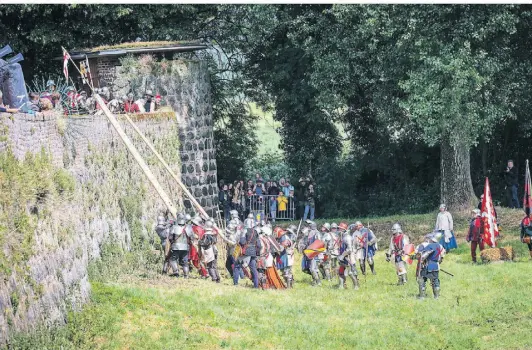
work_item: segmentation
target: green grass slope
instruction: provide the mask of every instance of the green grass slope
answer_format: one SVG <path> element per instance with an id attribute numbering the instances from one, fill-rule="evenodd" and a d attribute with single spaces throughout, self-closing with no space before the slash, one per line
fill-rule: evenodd
<path id="1" fill-rule="evenodd" d="M 337 280 L 330 284 L 325 281 L 321 287 L 310 287 L 310 277 L 300 271 L 299 265 L 294 267 L 296 284 L 293 290 L 275 291 L 252 290 L 249 279 L 236 288 L 226 279 L 219 285 L 198 279 L 178 280 L 167 277 L 143 278 L 127 275 L 111 283 L 93 283 L 93 302 L 81 312 L 70 315 L 68 325 L 52 333 L 43 333 L 15 340 L 16 348 L 28 348 L 38 343 L 40 349 L 55 349 L 62 345 L 66 348 L 125 349 L 211 349 L 226 348 L 293 349 L 316 348 L 343 349 L 385 349 L 396 348 L 421 349 L 532 349 L 532 308 L 529 297 L 531 287 L 530 274 L 532 266 L 526 247 L 517 240 L 518 231 L 515 222 L 521 214 L 516 211 L 502 211 L 502 221 L 509 223 L 500 246 L 511 245 L 516 249 L 517 258 L 515 262 L 496 264 L 471 264 L 468 244 L 463 243 L 445 258 L 442 267 L 456 276 L 452 277 L 441 273 L 441 299 L 434 300 L 429 286 L 427 300 L 416 300 L 417 286 L 414 276 L 414 266 L 410 266 L 408 285 L 397 287 L 394 265 L 385 261 L 382 243 L 376 258 L 377 275 L 360 276 L 361 290 L 336 290 Z M 387 225 L 397 219 L 424 226 L 418 219 L 433 219 L 431 214 L 408 221 L 408 217 L 391 217 L 384 220 L 374 219 L 375 224 Z"/>

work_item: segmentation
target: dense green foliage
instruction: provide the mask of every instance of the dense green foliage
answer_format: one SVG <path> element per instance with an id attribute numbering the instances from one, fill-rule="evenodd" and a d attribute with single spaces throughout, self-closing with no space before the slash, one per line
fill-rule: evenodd
<path id="1" fill-rule="evenodd" d="M 8 5 L 0 6 L 0 27 L 7 35 L 7 40 L 28 59 L 24 66 L 28 74 L 59 69 L 59 64 L 50 65 L 50 57 L 60 55 L 59 46 L 84 47 L 130 41 L 138 37 L 144 40 L 203 40 L 211 47 L 204 55 L 209 61 L 212 74 L 213 100 L 219 178 L 227 182 L 248 175 L 250 163 L 260 165 L 253 119 L 245 106 L 251 101 L 272 112 L 279 123 L 284 162 L 293 180 L 310 173 L 317 182 L 318 215 L 330 215 L 338 208 L 361 215 L 383 212 L 413 212 L 434 207 L 441 198 L 456 204 L 470 203 L 481 192 L 485 176 L 489 175 L 495 200 L 504 201 L 504 185 L 501 174 L 505 161 L 513 157 L 521 173 L 531 142 L 528 115 L 531 88 L 529 44 L 532 12 L 527 5 L 448 5 L 335 5 Z M 459 164 L 471 164 L 462 170 L 447 161 L 455 154 L 460 155 Z M 444 171 L 457 179 L 454 184 L 440 174 Z M 448 198 L 454 189 L 460 194 L 455 198 Z M 410 198 L 406 206 L 399 198 Z"/>
<path id="2" fill-rule="evenodd" d="M 378 251 L 376 259 L 377 275 L 361 279 L 361 290 L 336 290 L 335 283 L 325 283 L 320 287 L 311 287 L 309 276 L 301 272 L 298 266 L 294 267 L 296 284 L 294 289 L 286 291 L 269 291 L 251 290 L 249 279 L 236 288 L 227 279 L 220 285 L 198 279 L 178 280 L 168 277 L 140 277 L 127 273 L 92 284 L 92 301 L 79 314 L 69 314 L 66 326 L 49 333 L 44 330 L 15 337 L 12 341 L 13 347 L 19 349 L 54 349 L 60 347 L 82 349 L 166 349 L 171 344 L 178 344 L 182 348 L 310 348 L 323 343 L 330 349 L 353 347 L 362 349 L 393 348 L 425 349 L 429 347 L 461 349 L 519 349 L 532 347 L 532 338 L 528 330 L 532 325 L 532 312 L 526 297 L 529 284 L 523 277 L 529 270 L 528 253 L 525 246 L 516 239 L 517 233 L 516 211 L 501 211 L 500 216 L 507 223 L 503 245 L 511 244 L 516 250 L 517 258 L 515 263 L 471 265 L 467 243 L 460 244 L 459 249 L 446 257 L 441 267 L 455 274 L 454 278 L 441 274 L 441 298 L 436 301 L 429 297 L 422 301 L 416 299 L 417 288 L 413 266 L 409 268 L 409 280 L 406 286 L 395 286 L 396 278 L 394 264 L 385 262 L 383 251 Z M 417 240 L 417 234 L 424 232 L 416 227 L 432 226 L 434 215 L 375 217 L 374 222 L 388 228 L 396 221 L 404 223 L 404 228 Z M 465 232 L 465 218 L 458 218 L 457 234 L 462 238 Z"/>

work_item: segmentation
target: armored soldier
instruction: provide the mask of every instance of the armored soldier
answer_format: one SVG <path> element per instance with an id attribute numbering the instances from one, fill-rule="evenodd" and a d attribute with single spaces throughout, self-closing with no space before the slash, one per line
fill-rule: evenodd
<path id="1" fill-rule="evenodd" d="M 260 243 L 259 255 L 257 259 L 257 268 L 259 279 L 259 285 L 264 289 L 268 289 L 269 287 L 266 275 L 266 270 L 268 267 L 273 265 L 273 258 L 270 251 L 270 242 L 266 236 L 271 232 L 268 226 L 264 226 L 256 229 L 259 234 Z"/>
<path id="2" fill-rule="evenodd" d="M 426 295 L 426 281 L 430 279 L 435 300 L 438 298 L 440 294 L 439 265 L 443 259 L 445 252 L 445 250 L 442 245 L 438 243 L 440 236 L 433 234 L 429 234 L 428 237 L 429 243 L 422 247 L 418 247 L 418 256 L 419 272 L 418 277 L 419 293 L 418 298 L 423 299 Z"/>
<path id="3" fill-rule="evenodd" d="M 199 241 L 203 236 L 205 232 L 202 223 L 203 219 L 199 216 L 195 216 L 195 217 L 191 219 L 191 223 L 189 226 L 193 232 L 193 236 L 189 248 L 189 259 L 193 266 L 198 269 L 199 274 L 203 278 L 208 278 L 208 274 L 202 259 L 201 252 L 199 245 Z"/>
<path id="4" fill-rule="evenodd" d="M 220 277 L 217 270 L 217 253 L 216 246 L 217 240 L 216 233 L 213 229 L 213 221 L 207 220 L 204 228 L 205 232 L 203 236 L 198 243 L 201 248 L 201 252 L 203 260 L 207 267 L 208 272 L 211 278 L 214 282 L 220 283 Z"/>
<path id="5" fill-rule="evenodd" d="M 346 283 L 347 275 L 352 280 L 353 284 L 355 290 L 359 289 L 359 285 L 356 266 L 356 253 L 352 235 L 348 232 L 348 227 L 346 223 L 343 222 L 338 225 L 339 234 L 341 237 L 341 244 L 339 250 L 338 262 L 340 266 L 338 271 L 339 283 L 339 289 L 342 289 L 346 287 Z"/>
<path id="6" fill-rule="evenodd" d="M 338 231 L 338 226 L 336 223 L 332 223 L 330 232 L 331 240 L 330 255 L 329 255 L 331 267 L 331 271 L 335 271 L 337 274 L 339 249 L 341 244 L 341 238 Z"/>
<path id="7" fill-rule="evenodd" d="M 376 249 L 375 244 L 377 243 L 377 239 L 373 232 L 369 229 L 365 227 L 360 221 L 357 221 L 354 226 L 356 230 L 353 234 L 353 243 L 356 249 L 357 258 L 359 262 L 362 274 L 366 275 L 366 269 L 365 265 L 367 261 L 373 274 L 376 274 L 374 267 L 374 262 L 373 257 L 375 253 Z"/>
<path id="8" fill-rule="evenodd" d="M 254 220 L 249 224 L 253 227 L 245 229 L 245 233 L 240 238 L 240 244 L 242 252 L 242 256 L 237 259 L 236 266 L 237 267 L 234 273 L 234 283 L 237 284 L 241 269 L 250 267 L 254 288 L 259 288 L 259 281 L 257 267 L 257 258 L 260 253 L 261 243 L 259 236 L 260 229 L 255 226 Z"/>
<path id="9" fill-rule="evenodd" d="M 407 235 L 403 233 L 402 229 L 399 223 L 397 223 L 392 226 L 392 237 L 391 237 L 389 249 L 386 255 L 386 260 L 389 262 L 393 254 L 396 270 L 398 281 L 397 285 L 402 285 L 407 282 L 407 265 L 403 259 L 404 251 L 405 246 L 409 244 L 409 239 Z"/>
<path id="10" fill-rule="evenodd" d="M 286 233 L 294 246 L 296 245 L 297 237 L 297 226 L 296 226 L 292 224 L 289 226 L 286 231 L 287 231 Z"/>
<path id="11" fill-rule="evenodd" d="M 330 229 L 331 227 L 329 223 L 325 223 L 322 227 L 318 239 L 324 242 L 325 252 L 318 255 L 318 266 L 323 278 L 329 281 L 331 280 L 331 262 L 330 260 L 331 256 L 331 252 L 333 244 L 330 233 Z"/>
<path id="12" fill-rule="evenodd" d="M 255 227 L 255 219 L 252 213 L 249 213 L 247 217 L 244 221 L 244 227 L 247 228 L 251 228 Z"/>
<path id="13" fill-rule="evenodd" d="M 484 250 L 483 231 L 484 231 L 483 226 L 482 218 L 481 217 L 481 213 L 479 209 L 474 209 L 472 212 L 473 216 L 471 220 L 469 229 L 468 234 L 466 237 L 466 241 L 471 243 L 471 252 L 472 262 L 475 263 L 477 262 L 476 251 L 477 246 L 479 247 L 480 251 Z"/>
<path id="14" fill-rule="evenodd" d="M 319 271 L 320 259 L 319 255 L 322 254 L 322 260 L 323 258 L 323 253 L 319 253 L 315 258 L 308 259 L 309 269 L 311 275 L 313 280 L 312 282 L 312 286 L 321 285 L 321 280 L 319 275 Z M 317 224 L 315 222 L 308 220 L 307 222 L 309 225 L 309 229 L 307 237 L 307 244 L 306 249 L 313 243 L 321 238 L 321 235 L 317 228 Z"/>
<path id="15" fill-rule="evenodd" d="M 280 228 L 276 228 L 274 232 L 280 245 L 282 250 L 281 250 L 278 261 L 278 267 L 282 272 L 283 277 L 285 281 L 287 288 L 292 288 L 294 280 L 293 277 L 292 268 L 294 261 L 294 244 L 287 231 Z"/>
<path id="16" fill-rule="evenodd" d="M 161 250 L 164 260 L 162 273 L 166 275 L 168 267 L 168 263 L 167 254 L 170 246 L 167 247 L 169 231 L 169 228 L 172 224 L 166 220 L 164 216 L 159 216 L 157 220 L 157 224 L 155 230 L 159 238 L 160 238 Z"/>
<path id="17" fill-rule="evenodd" d="M 237 226 L 232 220 L 227 227 L 225 232 L 227 247 L 227 251 L 226 268 L 230 274 L 231 278 L 233 278 L 234 269 L 236 257 L 234 256 L 236 255 L 235 250 L 240 238 L 242 227 Z"/>
<path id="18" fill-rule="evenodd" d="M 238 211 L 233 209 L 233 210 L 230 211 L 230 220 L 235 223 L 236 226 L 240 226 L 242 224 L 242 220 L 241 222 Z"/>
<path id="19" fill-rule="evenodd" d="M 192 229 L 187 229 L 185 215 L 179 215 L 176 222 L 171 229 L 171 233 L 169 237 L 171 245 L 171 254 L 169 263 L 173 271 L 173 276 L 179 277 L 179 271 L 178 264 L 182 267 L 184 278 L 188 278 L 189 272 L 189 263 L 188 259 L 189 249 L 189 241 L 193 234 Z"/>

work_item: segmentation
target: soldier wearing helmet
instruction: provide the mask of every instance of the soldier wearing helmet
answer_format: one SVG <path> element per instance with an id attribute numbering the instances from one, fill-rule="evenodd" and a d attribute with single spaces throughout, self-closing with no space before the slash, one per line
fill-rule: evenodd
<path id="1" fill-rule="evenodd" d="M 319 268 L 324 255 L 321 253 L 315 257 L 310 259 L 305 256 L 303 258 L 305 265 L 304 271 L 308 268 L 308 270 L 312 277 L 312 286 L 321 285 L 321 280 L 319 274 Z M 306 249 L 317 240 L 321 240 L 321 233 L 318 231 L 316 223 L 310 220 L 307 220 L 308 228 L 309 228 L 307 236 L 305 249 Z M 322 255 L 320 258 L 320 254 Z"/>
<path id="2" fill-rule="evenodd" d="M 418 298 L 423 299 L 426 295 L 426 284 L 427 280 L 430 280 L 432 285 L 433 293 L 435 299 L 439 298 L 440 292 L 439 265 L 442 261 L 445 254 L 445 250 L 443 246 L 438 243 L 442 235 L 433 233 L 426 236 L 427 243 L 419 246 L 417 250 L 417 254 L 419 267 L 419 274 L 417 278 L 419 289 L 419 293 Z"/>
<path id="3" fill-rule="evenodd" d="M 193 232 L 189 248 L 189 260 L 192 264 L 198 271 L 202 278 L 208 278 L 208 274 L 207 270 L 204 265 L 201 253 L 201 249 L 199 245 L 199 240 L 204 236 L 205 232 L 203 226 L 203 222 L 202 218 L 198 214 L 190 220 L 190 225 L 187 225 L 187 229 Z"/>
<path id="4" fill-rule="evenodd" d="M 338 260 L 339 250 L 341 242 L 341 238 L 338 231 L 338 226 L 336 223 L 332 223 L 330 232 L 329 232 L 331 240 L 330 245 L 330 251 L 329 260 L 330 258 L 331 271 L 333 271 L 337 273 L 338 264 Z"/>
<path id="5" fill-rule="evenodd" d="M 225 232 L 227 247 L 227 252 L 226 265 L 225 263 L 226 268 L 230 274 L 231 278 L 233 278 L 235 261 L 235 248 L 240 238 L 240 227 L 236 225 L 234 221 L 230 221 L 226 228 Z"/>
<path id="6" fill-rule="evenodd" d="M 171 224 L 164 216 L 160 215 L 157 219 L 157 223 L 155 229 L 157 234 L 160 239 L 161 247 L 161 251 L 163 254 L 164 260 L 162 273 L 166 275 L 169 262 L 167 258 L 167 254 L 166 244 L 168 240 L 169 230 Z"/>
<path id="7" fill-rule="evenodd" d="M 341 244 L 339 250 L 340 255 L 338 257 L 338 261 L 340 266 L 338 271 L 339 281 L 339 289 L 344 289 L 346 286 L 346 281 L 348 276 L 352 281 L 355 290 L 359 289 L 358 275 L 356 267 L 356 253 L 353 241 L 354 240 L 352 236 L 348 230 L 348 227 L 346 223 L 343 222 L 338 225 L 339 233 L 341 237 Z"/>
<path id="8" fill-rule="evenodd" d="M 192 236 L 192 231 L 186 231 L 186 222 L 184 214 L 180 214 L 171 229 L 171 232 L 169 237 L 171 245 L 171 252 L 169 264 L 173 271 L 173 276 L 179 277 L 179 272 L 178 263 L 182 269 L 184 278 L 188 278 L 189 272 L 189 263 L 188 259 L 189 247 L 189 241 Z"/>
<path id="9" fill-rule="evenodd" d="M 292 288 L 294 279 L 293 278 L 292 267 L 294 263 L 294 244 L 288 233 L 290 231 L 286 231 L 279 227 L 274 230 L 274 232 L 279 243 L 281 247 L 281 251 L 279 254 L 279 259 L 278 266 L 281 271 L 286 284 L 287 288 Z"/>
<path id="10" fill-rule="evenodd" d="M 254 288 L 259 288 L 259 281 L 257 267 L 257 257 L 259 256 L 261 247 L 261 241 L 259 237 L 260 228 L 255 226 L 253 217 L 251 218 L 253 226 L 245 228 L 245 232 L 241 235 L 239 243 L 242 251 L 241 256 L 236 260 L 234 275 L 234 285 L 238 284 L 238 279 L 240 276 L 243 268 L 250 267 Z M 250 220 L 249 216 L 246 220 Z"/>
<path id="11" fill-rule="evenodd" d="M 376 251 L 376 247 L 377 239 L 375 235 L 371 230 L 367 228 L 359 221 L 356 221 L 354 227 L 355 225 L 355 231 L 353 234 L 353 243 L 355 247 L 358 260 L 361 268 L 362 274 L 366 275 L 366 267 L 365 269 L 366 261 L 369 265 L 371 270 L 374 275 L 376 274 L 374 267 L 374 261 L 373 257 Z"/>
<path id="12" fill-rule="evenodd" d="M 318 266 L 323 278 L 329 281 L 331 280 L 331 252 L 333 247 L 333 243 L 330 232 L 331 226 L 329 223 L 325 223 L 322 227 L 319 233 L 318 239 L 324 242 L 325 248 L 325 252 L 318 255 Z"/>
<path id="13" fill-rule="evenodd" d="M 220 277 L 217 270 L 217 250 L 216 246 L 217 240 L 217 233 L 214 229 L 214 224 L 212 220 L 208 219 L 205 223 L 204 228 L 205 232 L 203 236 L 198 243 L 201 249 L 201 253 L 203 260 L 203 262 L 207 267 L 208 272 L 211 278 L 214 282 L 220 283 Z"/>
<path id="14" fill-rule="evenodd" d="M 481 253 L 484 249 L 484 243 L 483 239 L 484 227 L 482 220 L 481 213 L 479 209 L 474 209 L 472 212 L 472 220 L 471 218 L 468 234 L 466 237 L 466 241 L 471 243 L 471 248 L 470 246 L 472 260 L 473 264 L 477 262 L 477 258 L 476 254 L 477 246 L 478 246 Z"/>
<path id="15" fill-rule="evenodd" d="M 398 281 L 397 285 L 402 285 L 407 282 L 407 265 L 403 259 L 404 251 L 405 246 L 409 244 L 409 239 L 407 235 L 403 233 L 402 229 L 399 223 L 395 223 L 392 227 L 392 236 L 391 238 L 388 252 L 386 254 L 386 260 L 389 262 L 393 254 L 395 264 Z"/>
<path id="16" fill-rule="evenodd" d="M 244 221 L 244 227 L 248 229 L 253 228 L 256 226 L 256 222 L 253 214 L 251 213 L 249 213 L 247 217 Z"/>
<path id="17" fill-rule="evenodd" d="M 287 234 L 294 245 L 295 245 L 297 238 L 297 227 L 293 224 L 291 224 L 287 229 Z"/>

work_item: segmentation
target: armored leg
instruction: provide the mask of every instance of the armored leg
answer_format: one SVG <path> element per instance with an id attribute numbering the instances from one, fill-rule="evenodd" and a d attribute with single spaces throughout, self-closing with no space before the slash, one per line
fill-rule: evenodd
<path id="1" fill-rule="evenodd" d="M 322 265 L 323 267 L 324 277 L 327 281 L 331 281 L 331 267 L 330 269 L 331 264 L 329 260 L 326 260 Z"/>
<path id="2" fill-rule="evenodd" d="M 233 267 L 233 274 L 232 276 L 234 285 L 238 285 L 238 284 L 241 274 L 243 274 L 241 263 L 237 260 L 235 260 Z"/>
<path id="3" fill-rule="evenodd" d="M 370 267 L 371 271 L 373 275 L 377 275 L 376 274 L 374 267 L 374 262 L 373 257 L 368 257 L 368 263 Z"/>
<path id="4" fill-rule="evenodd" d="M 364 275 L 366 274 L 366 270 L 365 261 L 364 259 L 359 259 L 359 263 L 361 270 L 362 274 Z"/>
<path id="5" fill-rule="evenodd" d="M 426 295 L 425 289 L 426 283 L 426 277 L 419 277 L 418 280 L 419 291 L 418 298 L 420 299 L 424 299 Z"/>
<path id="6" fill-rule="evenodd" d="M 231 277 L 232 279 L 233 277 L 233 265 L 235 264 L 233 256 L 228 253 L 227 256 L 225 266 Z"/>
<path id="7" fill-rule="evenodd" d="M 291 267 L 287 267 L 283 269 L 283 277 L 285 281 L 287 288 L 292 288 L 292 281 L 293 277 L 292 276 Z"/>
<path id="8" fill-rule="evenodd" d="M 173 250 L 171 253 L 169 264 L 172 270 L 172 276 L 179 277 L 179 270 L 178 265 L 179 255 L 177 250 Z"/>
<path id="9" fill-rule="evenodd" d="M 354 265 L 350 265 L 349 268 L 348 273 L 353 283 L 354 289 L 357 290 L 359 289 L 359 284 L 357 274 L 356 266 L 353 264 Z"/>
<path id="10" fill-rule="evenodd" d="M 345 266 L 341 265 L 339 268 L 338 276 L 339 278 L 339 284 L 338 288 L 340 289 L 344 289 L 345 287 L 346 278 L 345 275 Z"/>
<path id="11" fill-rule="evenodd" d="M 435 299 L 438 299 L 440 294 L 440 287 L 439 272 L 437 271 L 433 272 L 432 271 L 431 285 L 432 283 L 433 294 Z"/>
<path id="12" fill-rule="evenodd" d="M 168 270 L 169 262 L 165 260 L 163 264 L 162 273 L 164 275 L 166 275 Z"/>
<path id="13" fill-rule="evenodd" d="M 258 288 L 259 286 L 259 281 L 257 267 L 257 262 L 256 257 L 251 257 L 249 264 L 249 268 L 250 268 L 253 281 L 254 285 L 254 288 Z"/>
<path id="14" fill-rule="evenodd" d="M 319 275 L 319 271 L 317 262 L 315 259 L 311 259 L 313 260 L 310 260 L 310 270 L 312 278 L 313 278 L 312 285 L 321 285 L 321 281 Z"/>

